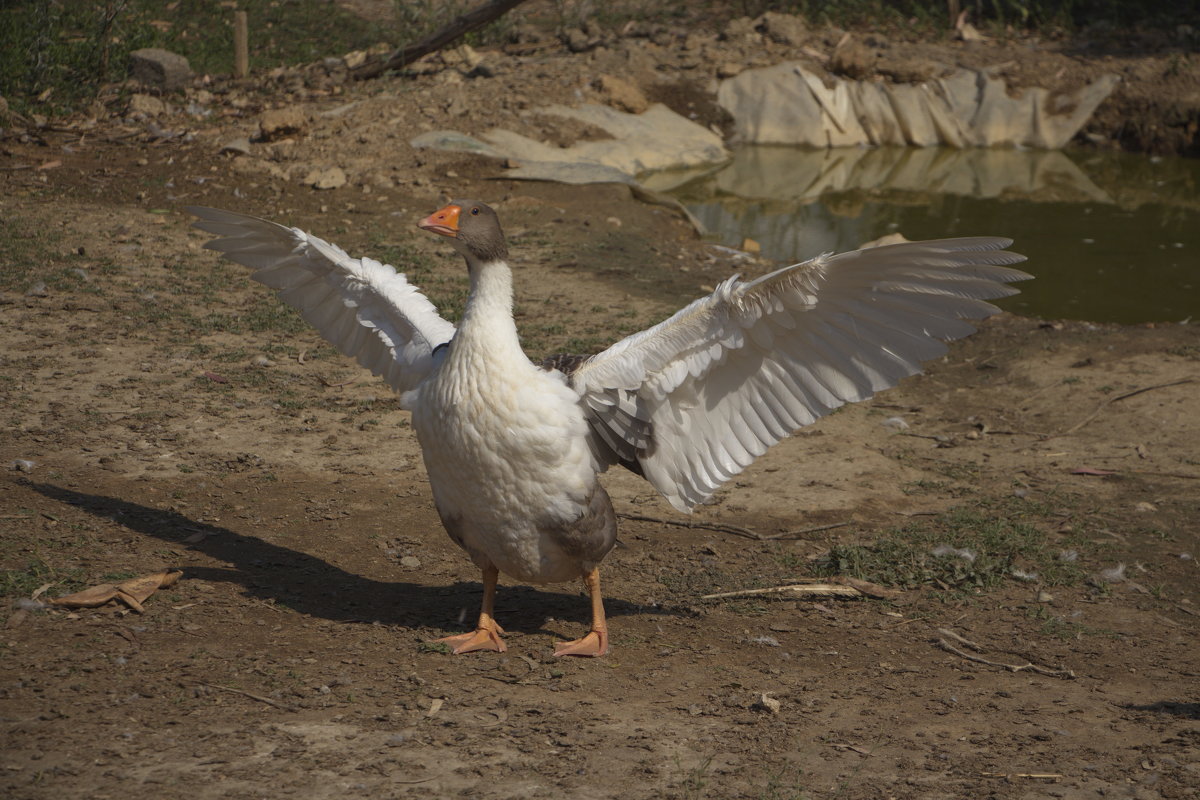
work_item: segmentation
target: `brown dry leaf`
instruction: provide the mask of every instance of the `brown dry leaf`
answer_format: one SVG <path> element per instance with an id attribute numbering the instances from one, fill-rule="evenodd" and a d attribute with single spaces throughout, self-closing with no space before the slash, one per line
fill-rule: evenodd
<path id="1" fill-rule="evenodd" d="M 161 588 L 167 588 L 175 584 L 182 575 L 181 571 L 164 570 L 160 572 L 133 578 L 116 585 L 110 584 L 103 584 L 69 595 L 49 600 L 51 604 L 72 608 L 90 608 L 102 606 L 116 599 L 132 609 L 140 613 L 144 611 L 143 602 Z"/>
<path id="2" fill-rule="evenodd" d="M 49 599 L 49 603 L 74 608 L 88 608 L 101 606 L 112 600 L 118 591 L 117 587 L 111 584 L 102 584 L 82 591 L 61 597 Z"/>
<path id="3" fill-rule="evenodd" d="M 161 588 L 168 588 L 176 583 L 182 575 L 181 571 L 164 570 L 160 572 L 127 580 L 117 585 L 119 590 L 139 602 L 143 602 L 151 596 L 156 591 Z"/>

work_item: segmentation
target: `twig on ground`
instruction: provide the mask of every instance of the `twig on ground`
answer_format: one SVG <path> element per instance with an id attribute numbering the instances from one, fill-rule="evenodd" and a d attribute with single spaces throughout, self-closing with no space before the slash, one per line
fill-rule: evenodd
<path id="1" fill-rule="evenodd" d="M 197 685 L 241 695 L 286 711 L 295 712 L 300 710 L 294 706 L 260 695 L 249 692 L 241 689 L 203 682 L 198 682 Z"/>
<path id="2" fill-rule="evenodd" d="M 942 649 L 973 662 L 1001 668 L 1013 672 L 1029 670 L 1044 675 L 1054 677 L 1075 678 L 1074 672 L 1064 668 L 1048 668 L 1030 662 L 1023 665 L 1015 665 L 994 661 L 966 652 L 957 648 L 944 639 L 938 639 L 938 644 Z"/>
<path id="3" fill-rule="evenodd" d="M 890 598 L 898 596 L 903 593 L 866 581 L 845 577 L 836 577 L 827 579 L 796 579 L 797 583 L 773 587 L 740 590 L 704 595 L 699 599 L 708 600 L 770 595 L 785 595 L 794 597 L 813 596 L 833 596 Z"/>
<path id="4" fill-rule="evenodd" d="M 1013 778 L 1043 779 L 1052 780 L 1058 780 L 1063 778 L 1064 774 L 1052 773 L 1008 773 L 986 772 L 981 772 L 980 775 L 986 777 Z"/>
<path id="5" fill-rule="evenodd" d="M 1150 391 L 1193 382 L 1197 379 L 1189 378 L 1149 386 L 1136 389 L 1106 400 L 1099 405 L 1093 412 L 1070 428 L 1060 434 L 1052 434 L 1045 438 L 1054 438 L 1073 434 L 1094 420 L 1108 406 L 1125 399 Z"/>
<path id="6" fill-rule="evenodd" d="M 968 648 L 977 652 L 984 652 L 984 648 L 949 629 L 945 628 L 938 628 L 939 633 L 950 638 Z"/>
<path id="7" fill-rule="evenodd" d="M 821 582 L 823 583 L 798 584 L 756 589 L 749 589 L 718 593 L 700 596 L 700 600 L 710 600 L 769 595 L 808 596 L 833 596 L 862 597 L 863 593 L 852 587 Z"/>
<path id="8" fill-rule="evenodd" d="M 640 521 L 686 528 L 691 529 L 703 529 L 726 533 L 760 541 L 768 541 L 801 536 L 807 534 L 840 527 L 850 524 L 844 522 L 825 525 L 777 534 L 765 535 L 744 527 L 722 523 L 711 523 L 692 520 L 674 520 L 624 512 L 617 512 L 618 517 L 634 521 Z"/>
<path id="9" fill-rule="evenodd" d="M 321 384 L 329 388 L 340 388 L 354 384 L 357 379 L 352 379 L 341 382 L 334 382 L 329 380 L 323 376 L 317 374 L 317 377 Z"/>

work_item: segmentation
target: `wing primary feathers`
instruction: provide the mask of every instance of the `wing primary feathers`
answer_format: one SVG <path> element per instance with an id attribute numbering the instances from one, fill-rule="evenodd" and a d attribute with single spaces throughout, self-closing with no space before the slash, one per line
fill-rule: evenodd
<path id="1" fill-rule="evenodd" d="M 1015 293 L 1009 284 L 1031 276 L 1011 266 L 1025 259 L 1005 249 L 1012 241 L 993 236 L 904 243 L 815 258 L 745 282 L 731 278 L 661 323 L 623 339 L 601 353 L 570 365 L 570 381 L 605 430 L 605 441 L 628 442 L 633 433 L 626 426 L 650 426 L 648 447 L 634 449 L 646 476 L 675 507 L 685 511 L 706 498 L 771 445 L 845 403 L 862 400 L 921 370 L 921 362 L 945 353 L 946 342 L 972 333 L 974 321 L 998 312 L 988 301 Z M 609 394 L 615 390 L 641 401 L 632 414 L 617 411 Z"/>
<path id="2" fill-rule="evenodd" d="M 281 300 L 299 310 L 302 316 L 339 350 L 384 379 L 404 398 L 432 372 L 442 349 L 454 335 L 454 326 L 442 318 L 429 300 L 392 267 L 373 260 L 352 258 L 342 249 L 298 229 L 239 213 L 193 206 L 186 209 L 198 218 L 195 227 L 218 236 L 204 246 L 254 270 L 251 277 L 276 291 Z"/>

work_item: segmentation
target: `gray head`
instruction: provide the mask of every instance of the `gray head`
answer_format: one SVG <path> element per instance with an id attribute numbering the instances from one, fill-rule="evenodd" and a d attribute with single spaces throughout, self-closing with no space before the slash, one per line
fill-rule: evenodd
<path id="1" fill-rule="evenodd" d="M 455 200 L 417 223 L 419 227 L 450 238 L 454 246 L 471 262 L 484 263 L 507 260 L 507 250 L 504 235 L 496 212 L 486 204 L 472 200 Z"/>

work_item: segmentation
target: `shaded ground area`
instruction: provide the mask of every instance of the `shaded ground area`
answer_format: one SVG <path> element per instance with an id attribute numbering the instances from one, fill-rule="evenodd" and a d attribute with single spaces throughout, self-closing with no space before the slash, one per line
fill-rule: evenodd
<path id="1" fill-rule="evenodd" d="M 587 605 L 574 587 L 502 586 L 497 611 L 509 634 L 509 653 L 451 657 L 423 642 L 461 629 L 479 604 L 478 575 L 439 527 L 408 420 L 382 385 L 339 357 L 234 266 L 218 262 L 178 208 L 189 202 L 236 208 L 286 220 L 405 268 L 443 307 L 458 308 L 466 285 L 458 257 L 412 228 L 443 192 L 496 200 L 514 242 L 520 326 L 531 354 L 598 346 L 649 324 L 733 271 L 765 270 L 706 247 L 668 210 L 635 202 L 623 187 L 570 188 L 495 180 L 496 167 L 476 159 L 411 152 L 408 135 L 459 118 L 482 84 L 432 77 L 367 87 L 351 98 L 306 96 L 309 130 L 244 157 L 217 155 L 217 143 L 255 129 L 259 106 L 289 99 L 266 88 L 231 93 L 252 102 L 190 140 L 154 138 L 137 120 L 95 136 L 65 130 L 7 146 L 1 181 L 0 465 L 31 461 L 0 473 L 0 567 L 8 600 L 0 652 L 0 789 L 6 797 L 417 797 L 858 798 L 1195 797 L 1200 778 L 1197 550 L 1200 336 L 1193 325 L 1127 328 L 1000 317 L 898 389 L 837 413 L 773 449 L 691 520 L 744 527 L 772 540 L 689 527 L 634 476 L 614 472 L 606 482 L 620 511 L 662 521 L 626 521 L 605 573 L 614 652 L 603 660 L 553 660 L 551 642 L 583 630 Z M 185 570 L 182 581 L 148 599 L 145 613 L 44 611 L 18 602 L 46 585 L 46 597 L 171 566 Z M 896 601 L 703 600 L 710 593 L 783 584 L 827 566 L 903 587 Z M 347 171 L 347 185 L 316 193 L 297 174 L 325 158 Z M 545 65 L 545 100 L 579 85 Z"/>

